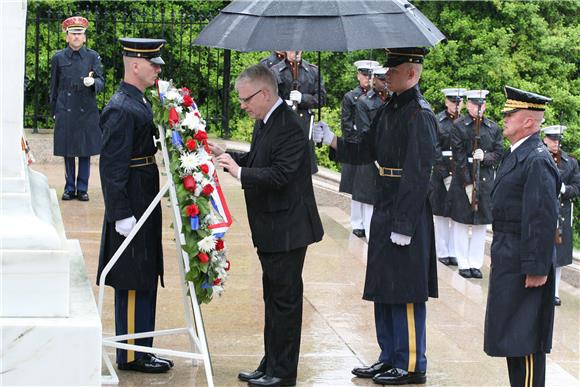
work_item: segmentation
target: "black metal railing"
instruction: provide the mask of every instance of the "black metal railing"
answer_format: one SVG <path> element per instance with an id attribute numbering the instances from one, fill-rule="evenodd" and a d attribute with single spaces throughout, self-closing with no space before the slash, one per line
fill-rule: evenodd
<path id="1" fill-rule="evenodd" d="M 229 137 L 227 106 L 229 90 L 230 55 L 228 51 L 195 46 L 193 42 L 201 30 L 219 11 L 221 1 L 215 3 L 214 10 L 206 11 L 196 10 L 195 3 L 160 1 L 136 11 L 131 2 L 107 2 L 107 7 L 99 7 L 98 2 L 79 2 L 60 4 L 29 1 L 27 22 L 24 123 L 36 131 L 40 128 L 53 128 L 54 122 L 49 110 L 50 61 L 55 52 L 66 47 L 65 36 L 61 29 L 61 22 L 69 16 L 81 15 L 89 20 L 86 45 L 101 55 L 104 70 L 105 90 L 97 96 L 98 107 L 102 109 L 115 91 L 123 75 L 123 65 L 118 37 L 142 37 L 163 38 L 168 41 L 161 54 L 166 63 L 160 78 L 171 77 L 176 85 L 190 88 L 207 121 L 208 130 L 221 132 L 222 136 Z"/>

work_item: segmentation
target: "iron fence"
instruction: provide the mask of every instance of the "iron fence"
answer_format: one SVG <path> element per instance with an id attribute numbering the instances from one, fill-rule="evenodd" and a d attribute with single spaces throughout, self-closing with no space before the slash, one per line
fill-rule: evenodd
<path id="1" fill-rule="evenodd" d="M 216 15 L 218 11 L 197 11 L 193 1 L 190 8 L 181 3 L 178 7 L 174 2 L 157 2 L 152 6 L 138 11 L 123 8 L 128 4 L 123 2 L 111 3 L 105 8 L 99 6 L 98 2 L 79 2 L 64 4 L 30 2 L 28 8 L 26 38 L 26 66 L 24 118 L 25 126 L 32 128 L 36 131 L 40 128 L 53 128 L 54 122 L 49 106 L 50 64 L 51 58 L 57 51 L 66 47 L 65 37 L 61 29 L 61 20 L 74 15 L 81 15 L 89 20 L 90 25 L 87 31 L 87 46 L 100 54 L 104 68 L 105 90 L 96 96 L 99 109 L 104 107 L 116 89 L 123 76 L 123 64 L 118 37 L 147 37 L 167 39 L 162 55 L 166 64 L 162 69 L 161 78 L 171 77 L 176 85 L 190 88 L 207 121 L 208 130 L 221 132 L 222 136 L 229 137 L 228 114 L 230 59 L 230 50 L 212 49 L 193 45 L 194 40 L 204 26 Z"/>

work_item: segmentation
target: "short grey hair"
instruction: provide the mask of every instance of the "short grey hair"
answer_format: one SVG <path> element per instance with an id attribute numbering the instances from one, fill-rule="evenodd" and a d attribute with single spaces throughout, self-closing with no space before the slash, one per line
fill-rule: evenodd
<path id="1" fill-rule="evenodd" d="M 273 95 L 278 95 L 278 87 L 276 79 L 272 71 L 265 66 L 261 64 L 257 64 L 250 67 L 246 69 L 238 76 L 236 80 L 236 84 L 243 82 L 256 83 L 260 83 L 263 87 L 267 88 L 271 91 Z"/>

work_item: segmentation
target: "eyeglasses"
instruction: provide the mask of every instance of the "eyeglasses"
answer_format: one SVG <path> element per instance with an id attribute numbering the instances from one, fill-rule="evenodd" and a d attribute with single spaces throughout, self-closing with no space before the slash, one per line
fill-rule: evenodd
<path id="1" fill-rule="evenodd" d="M 239 104 L 246 103 L 246 104 L 250 102 L 250 100 L 262 91 L 262 89 L 261 89 L 259 90 L 253 94 L 249 96 L 244 98 L 240 97 L 238 97 Z"/>

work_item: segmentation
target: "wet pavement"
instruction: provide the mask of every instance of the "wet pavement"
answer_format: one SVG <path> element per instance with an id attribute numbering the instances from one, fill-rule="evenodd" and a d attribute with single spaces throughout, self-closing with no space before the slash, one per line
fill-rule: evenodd
<path id="1" fill-rule="evenodd" d="M 298 386 L 375 386 L 372 381 L 353 377 L 349 371 L 354 367 L 374 362 L 378 354 L 374 330 L 372 303 L 361 300 L 366 264 L 366 243 L 349 232 L 349 214 L 332 202 L 333 192 L 318 186 L 316 194 L 325 231 L 324 240 L 308 249 L 304 271 L 304 313 L 298 381 Z M 225 239 L 232 266 L 224 295 L 201 307 L 213 365 L 215 386 L 244 386 L 248 384 L 236 380 L 239 370 L 253 370 L 261 359 L 263 348 L 263 308 L 261 284 L 261 268 L 252 243 L 240 184 L 228 175 L 221 173 L 220 178 L 234 222 Z M 485 257 L 484 280 L 464 279 L 454 269 L 438 264 L 440 297 L 427 303 L 427 351 L 428 361 L 427 386 L 509 386 L 505 358 L 489 358 L 483 351 L 483 326 L 488 283 L 489 257 Z M 580 386 L 580 290 L 564 282 L 561 287 L 562 306 L 557 307 L 553 351 L 548 357 L 547 386 Z M 60 201 L 67 237 L 80 240 L 89 277 L 95 281 L 102 221 L 104 209 L 98 174 L 98 166 L 93 164 L 89 190 L 90 202 Z M 175 248 L 169 209 L 164 205 L 164 220 L 165 288 L 159 288 L 157 310 L 157 329 L 185 327 Z M 174 357 L 175 366 L 168 374 L 152 375 L 123 371 L 118 372 L 121 386 L 167 385 L 172 386 L 206 386 L 205 372 L 202 365 L 195 367 L 187 360 Z M 62 163 L 33 164 L 33 169 L 45 174 L 60 199 L 64 181 L 64 169 Z M 109 287 L 106 292 L 103 325 L 104 333 L 114 334 L 113 293 Z M 177 350 L 189 351 L 189 340 L 184 336 L 166 336 L 155 340 L 157 345 Z M 93 284 L 95 298 L 99 288 Z"/>

